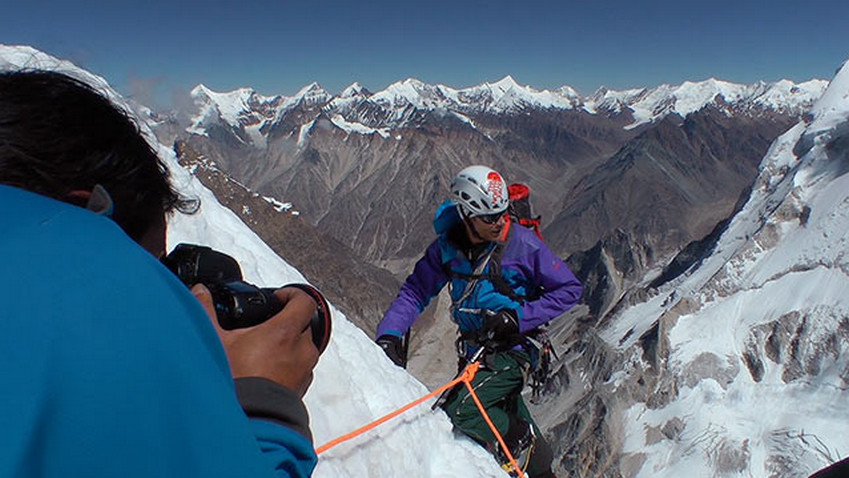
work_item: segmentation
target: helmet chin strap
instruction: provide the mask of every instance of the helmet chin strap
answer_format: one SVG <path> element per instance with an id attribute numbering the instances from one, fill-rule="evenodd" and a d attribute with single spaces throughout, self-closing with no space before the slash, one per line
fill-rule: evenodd
<path id="1" fill-rule="evenodd" d="M 465 208 L 459 206 L 461 217 L 468 229 L 474 237 L 483 242 L 491 242 L 485 239 L 479 234 L 471 221 L 471 216 L 466 213 Z"/>

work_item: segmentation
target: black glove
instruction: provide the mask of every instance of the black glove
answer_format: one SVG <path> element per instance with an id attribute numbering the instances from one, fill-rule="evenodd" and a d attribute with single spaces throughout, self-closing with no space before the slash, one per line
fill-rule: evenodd
<path id="1" fill-rule="evenodd" d="M 504 309 L 493 314 L 487 317 L 482 329 L 482 335 L 488 340 L 494 340 L 500 342 L 508 342 L 515 338 L 519 333 L 519 329 L 518 314 L 516 310 L 512 309 Z"/>
<path id="2" fill-rule="evenodd" d="M 401 338 L 395 335 L 385 334 L 377 338 L 376 343 L 382 348 L 384 352 L 390 359 L 394 363 L 402 368 L 406 368 L 406 357 L 402 347 Z"/>

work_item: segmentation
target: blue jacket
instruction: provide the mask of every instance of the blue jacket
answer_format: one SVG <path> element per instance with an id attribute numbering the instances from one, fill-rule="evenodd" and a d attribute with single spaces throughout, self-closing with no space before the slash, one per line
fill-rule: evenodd
<path id="1" fill-rule="evenodd" d="M 317 460 L 309 437 L 267 419 L 248 419 L 237 400 L 226 357 L 215 332 L 199 303 L 171 273 L 131 240 L 110 220 L 80 208 L 7 186 L 0 186 L 0 302 L 0 371 L 4 383 L 0 395 L 0 477 L 209 477 L 310 476 Z"/>
<path id="2" fill-rule="evenodd" d="M 378 327 L 377 335 L 404 335 L 430 301 L 448 282 L 452 282 L 451 294 L 456 306 L 452 315 L 461 332 L 475 332 L 483 326 L 483 315 L 478 310 L 498 311 L 511 308 L 517 311 L 521 333 L 528 332 L 546 323 L 574 306 L 580 299 L 583 288 L 565 263 L 560 259 L 528 228 L 507 226 L 506 241 L 500 263 L 502 276 L 509 287 L 519 298 L 504 295 L 492 281 L 485 279 L 477 281 L 467 294 L 466 287 L 470 277 L 478 264 L 473 264 L 448 238 L 449 231 L 460 224 L 461 220 L 453 204 L 445 201 L 437 211 L 434 224 L 438 237 L 427 249 L 424 255 L 417 263 L 412 274 L 408 277 Z M 482 272 L 485 276 L 493 268 L 490 262 Z M 489 248 L 494 248 L 497 243 L 490 243 Z"/>

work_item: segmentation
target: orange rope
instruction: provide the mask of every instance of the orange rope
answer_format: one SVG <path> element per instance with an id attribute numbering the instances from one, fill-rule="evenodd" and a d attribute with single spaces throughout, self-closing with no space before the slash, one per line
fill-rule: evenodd
<path id="1" fill-rule="evenodd" d="M 395 411 L 388 414 L 354 431 L 331 441 L 323 445 L 316 449 L 316 454 L 320 454 L 335 446 L 358 436 L 399 415 L 420 404 L 426 400 L 442 393 L 442 392 L 451 388 L 465 379 L 467 371 L 465 371 L 459 377 L 443 386 Z"/>
<path id="2" fill-rule="evenodd" d="M 504 441 L 502 436 L 494 425 L 480 400 L 476 394 L 471 384 L 471 380 L 464 380 L 464 383 L 473 399 L 481 414 L 495 436 L 497 440 L 508 459 L 511 465 L 517 473 L 517 476 L 522 477 L 524 474 L 518 465 L 509 449 Z M 471 377 L 473 377 L 479 367 L 479 363 L 474 361 L 469 367 L 475 367 Z"/>
<path id="3" fill-rule="evenodd" d="M 344 442 L 352 439 L 403 413 L 429 399 L 453 387 L 462 381 L 469 391 L 475 403 L 486 422 L 493 432 L 509 460 L 511 465 L 517 472 L 520 477 L 524 475 L 505 443 L 500 433 L 494 425 L 472 387 L 471 383 L 480 366 L 479 362 L 471 362 L 464 370 L 460 376 L 439 388 L 416 400 L 354 431 L 339 437 L 319 447 L 315 450 L 318 455 Z"/>

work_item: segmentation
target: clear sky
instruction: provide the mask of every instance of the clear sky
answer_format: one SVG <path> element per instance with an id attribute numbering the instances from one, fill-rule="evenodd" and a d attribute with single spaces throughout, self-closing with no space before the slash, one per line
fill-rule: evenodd
<path id="1" fill-rule="evenodd" d="M 570 85 L 586 96 L 601 86 L 622 89 L 716 78 L 739 83 L 758 81 L 829 79 L 849 54 L 849 0 L 628 0 L 471 1 L 467 0 L 378 1 L 366 2 L 262 0 L 258 1 L 90 0 L 79 2 L 9 0 L 0 5 L 0 43 L 30 45 L 52 55 L 64 58 L 105 77 L 113 86 L 151 106 L 167 105 L 174 92 L 186 92 L 199 83 L 221 92 L 249 85 L 263 94 L 293 95 L 303 86 L 315 81 L 334 94 L 356 80 L 373 92 L 409 77 L 459 88 L 496 81 L 509 74 L 521 84 L 541 89 Z"/>

